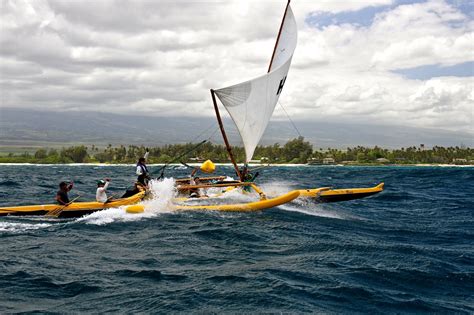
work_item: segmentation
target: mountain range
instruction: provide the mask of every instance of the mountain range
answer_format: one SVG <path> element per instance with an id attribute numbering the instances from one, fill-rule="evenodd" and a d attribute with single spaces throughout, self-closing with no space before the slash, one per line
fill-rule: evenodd
<path id="1" fill-rule="evenodd" d="M 196 142 L 209 138 L 216 143 L 223 143 L 214 117 L 164 117 L 116 114 L 93 112 L 59 112 L 9 108 L 0 108 L 0 146 L 6 147 L 15 146 L 38 146 L 55 147 L 74 144 L 81 144 L 103 146 L 110 144 L 115 145 L 122 144 L 126 145 L 133 144 L 151 146 L 158 146 L 175 143 Z M 420 128 L 392 125 L 385 125 L 324 121 L 320 120 L 308 121 L 294 121 L 294 126 L 288 121 L 273 120 L 269 125 L 260 144 L 284 143 L 300 134 L 316 148 L 341 148 L 357 146 L 378 146 L 386 148 L 398 148 L 423 144 L 427 147 L 437 146 L 474 146 L 474 138 L 473 134 L 426 128 Z M 241 145 L 241 141 L 233 124 L 229 118 L 223 120 L 231 143 L 235 145 Z"/>

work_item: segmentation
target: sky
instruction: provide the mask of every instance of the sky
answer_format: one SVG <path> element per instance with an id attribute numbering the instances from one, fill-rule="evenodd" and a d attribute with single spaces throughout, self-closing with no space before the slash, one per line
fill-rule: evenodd
<path id="1" fill-rule="evenodd" d="M 209 90 L 248 80 L 266 73 L 284 10 L 287 1 L 187 1 L 177 0 L 153 1 L 5 0 L 0 0 L 0 71 L 1 107 L 57 111 L 91 111 L 154 116 L 214 116 Z M 435 128 L 474 134 L 473 112 L 474 108 L 474 2 L 467 0 L 431 0 L 425 1 L 367 0 L 359 1 L 319 0 L 315 1 L 293 0 L 291 5 L 298 23 L 298 42 L 293 61 L 280 101 L 293 120 L 328 121 Z M 286 119 L 284 111 L 277 105 L 273 119 Z"/>

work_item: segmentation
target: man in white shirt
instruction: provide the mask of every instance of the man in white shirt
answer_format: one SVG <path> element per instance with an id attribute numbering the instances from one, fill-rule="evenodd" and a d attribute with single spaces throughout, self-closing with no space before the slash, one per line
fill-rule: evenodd
<path id="1" fill-rule="evenodd" d="M 104 180 L 100 180 L 97 185 L 98 187 L 96 193 L 96 198 L 97 202 L 106 203 L 108 200 L 107 196 L 106 191 L 110 182 L 110 180 L 111 179 L 107 178 Z"/>

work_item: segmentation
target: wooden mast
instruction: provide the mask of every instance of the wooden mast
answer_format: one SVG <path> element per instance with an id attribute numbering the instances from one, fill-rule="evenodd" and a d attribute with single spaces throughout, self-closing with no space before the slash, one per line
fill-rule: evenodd
<path id="1" fill-rule="evenodd" d="M 272 55 L 270 63 L 268 69 L 267 73 L 270 72 L 273 61 L 275 54 L 279 41 L 282 30 L 284 23 L 287 11 L 290 4 L 290 0 L 288 0 L 285 10 L 282 20 L 277 38 Z"/>
<path id="2" fill-rule="evenodd" d="M 210 90 L 213 102 L 216 115 L 218 122 L 223 138 L 227 150 L 229 154 L 229 156 L 234 166 L 236 172 L 240 180 L 242 181 L 243 179 L 236 162 L 232 152 L 231 147 L 228 141 L 223 125 L 219 110 L 217 104 L 215 96 L 215 93 L 213 89 Z"/>

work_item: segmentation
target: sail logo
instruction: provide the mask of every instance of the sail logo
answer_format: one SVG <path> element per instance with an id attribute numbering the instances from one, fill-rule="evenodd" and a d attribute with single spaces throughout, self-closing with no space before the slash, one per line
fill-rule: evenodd
<path id="1" fill-rule="evenodd" d="M 279 95 L 281 92 L 285 83 L 286 79 L 287 76 L 285 76 L 282 80 L 281 78 L 279 85 L 276 95 Z"/>

